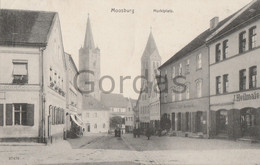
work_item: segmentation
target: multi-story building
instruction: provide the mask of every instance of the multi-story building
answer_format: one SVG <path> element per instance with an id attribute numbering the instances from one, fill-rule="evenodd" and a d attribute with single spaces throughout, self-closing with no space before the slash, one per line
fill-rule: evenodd
<path id="1" fill-rule="evenodd" d="M 134 108 L 136 105 L 136 100 L 134 100 L 130 98 L 125 98 L 127 101 L 126 113 L 125 120 L 125 128 L 126 132 L 132 132 L 134 127 Z"/>
<path id="2" fill-rule="evenodd" d="M 83 124 L 81 119 L 82 111 L 82 93 L 78 90 L 77 85 L 75 79 L 76 78 L 78 74 L 78 70 L 71 55 L 67 53 L 65 53 L 66 61 L 66 65 L 67 71 L 66 69 L 67 77 L 67 81 L 66 79 L 67 86 L 67 96 L 66 94 L 67 103 L 66 108 L 67 106 L 66 120 L 65 125 L 66 123 L 66 133 L 67 137 L 71 137 L 79 135 L 80 132 L 81 134 L 81 131 L 77 132 L 76 130 L 81 130 L 73 127 L 83 127 Z"/>
<path id="3" fill-rule="evenodd" d="M 260 7 L 260 1 L 258 0 L 257 1 L 253 1 L 235 14 L 229 25 L 219 31 L 215 36 L 208 39 L 209 50 L 210 54 L 210 108 L 211 112 L 210 121 L 211 135 L 216 136 L 227 137 L 232 139 L 241 137 L 258 138 L 260 137 L 260 101 L 260 80 L 259 82 L 260 62 L 259 56 L 260 52 L 260 41 L 257 36 L 260 34 Z"/>
<path id="4" fill-rule="evenodd" d="M 208 37 L 214 36 L 218 31 L 220 29 L 227 26 L 232 19 L 234 15 L 233 15 L 220 22 L 218 21 L 218 17 L 214 17 L 210 22 L 210 28 L 199 35 L 168 60 L 160 67 L 161 75 L 161 83 L 163 82 L 164 86 L 160 86 L 161 90 L 161 115 L 164 117 L 165 121 L 171 121 L 163 124 L 164 129 L 171 129 L 177 133 L 177 135 L 195 136 L 199 135 L 204 136 L 208 136 L 209 110 L 209 92 L 210 88 L 209 77 L 209 49 L 206 43 Z"/>
<path id="5" fill-rule="evenodd" d="M 161 58 L 154 39 L 152 32 L 151 31 L 145 48 L 145 49 L 141 58 L 141 74 L 143 77 L 141 81 L 141 90 L 138 101 L 138 107 L 140 127 L 142 129 L 148 128 L 151 122 L 151 126 L 158 127 L 159 127 L 160 113 L 159 89 L 157 92 L 156 89 L 158 89 L 156 78 L 157 74 L 158 74 L 158 70 L 157 70 L 161 63 Z M 150 118 L 150 115 L 152 115 L 152 118 Z"/>
<path id="6" fill-rule="evenodd" d="M 65 126 L 65 122 L 64 118 L 66 110 L 66 71 L 65 59 L 59 18 L 58 14 L 54 12 L 46 12 L 0 9 L 0 73 L 1 77 L 0 82 L 0 136 L 1 140 L 10 140 L 18 139 L 42 142 L 51 141 L 55 139 L 62 138 Z"/>
<path id="7" fill-rule="evenodd" d="M 110 128 L 109 124 L 110 114 L 109 108 L 108 108 L 94 97 L 90 95 L 85 95 L 86 98 L 84 98 L 83 106 L 82 117 L 84 124 L 85 132 L 88 133 L 108 133 L 108 131 Z"/>

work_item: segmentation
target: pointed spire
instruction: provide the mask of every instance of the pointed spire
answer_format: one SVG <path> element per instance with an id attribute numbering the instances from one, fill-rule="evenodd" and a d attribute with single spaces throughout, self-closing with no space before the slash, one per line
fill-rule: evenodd
<path id="1" fill-rule="evenodd" d="M 86 48 L 90 49 L 94 49 L 95 47 L 94 41 L 93 37 L 92 30 L 90 22 L 89 14 L 88 13 L 88 18 L 87 23 L 85 36 L 84 45 L 83 47 Z"/>
<path id="2" fill-rule="evenodd" d="M 150 34 L 145 48 L 144 53 L 144 54 L 149 55 L 151 55 L 156 49 L 157 51 L 157 47 L 152 33 L 152 27 L 150 27 Z"/>

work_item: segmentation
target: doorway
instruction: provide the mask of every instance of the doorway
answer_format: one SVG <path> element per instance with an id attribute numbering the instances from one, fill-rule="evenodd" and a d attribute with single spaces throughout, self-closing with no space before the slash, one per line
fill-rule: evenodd
<path id="1" fill-rule="evenodd" d="M 228 111 L 226 110 L 218 110 L 216 116 L 216 123 L 217 133 L 218 135 L 223 134 L 227 135 L 228 121 Z"/>

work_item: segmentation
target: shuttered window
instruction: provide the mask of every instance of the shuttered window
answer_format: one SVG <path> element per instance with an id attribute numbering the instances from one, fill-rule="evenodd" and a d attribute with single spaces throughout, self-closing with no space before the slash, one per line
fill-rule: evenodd
<path id="1" fill-rule="evenodd" d="M 6 104 L 6 124 L 7 126 L 16 125 L 33 126 L 34 124 L 34 105 L 32 104 Z"/>
<path id="2" fill-rule="evenodd" d="M 3 116 L 4 118 L 3 113 L 3 104 L 0 104 L 0 126 L 3 126 L 4 121 L 3 123 Z"/>

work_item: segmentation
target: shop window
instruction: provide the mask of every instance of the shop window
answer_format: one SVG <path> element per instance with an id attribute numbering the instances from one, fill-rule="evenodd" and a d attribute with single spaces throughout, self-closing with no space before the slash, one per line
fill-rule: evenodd
<path id="1" fill-rule="evenodd" d="M 219 62 L 221 60 L 221 56 L 220 43 L 218 43 L 215 48 L 216 50 L 215 49 L 216 62 Z"/>
<path id="2" fill-rule="evenodd" d="M 239 72 L 239 77 L 240 75 L 239 80 L 240 78 L 239 82 L 240 86 L 239 84 L 240 88 L 240 91 L 245 90 L 246 90 L 246 69 L 241 70 Z"/>
<path id="3" fill-rule="evenodd" d="M 7 126 L 12 125 L 16 125 L 33 126 L 34 124 L 34 105 L 32 104 L 6 104 L 6 124 Z"/>
<path id="4" fill-rule="evenodd" d="M 24 62 L 17 61 L 13 62 L 13 82 L 11 83 L 16 84 L 27 84 L 28 82 L 28 69 L 27 62 Z"/>
<path id="5" fill-rule="evenodd" d="M 223 75 L 223 93 L 227 93 L 228 92 L 229 82 L 228 74 L 224 74 L 226 75 Z"/>
<path id="6" fill-rule="evenodd" d="M 250 89 L 256 88 L 257 84 L 256 86 L 257 78 L 256 80 L 257 72 L 257 67 L 255 66 L 253 66 L 249 68 L 249 89 Z"/>
<path id="7" fill-rule="evenodd" d="M 227 58 L 228 50 L 228 40 L 224 40 L 226 41 L 223 41 L 223 60 Z"/>
<path id="8" fill-rule="evenodd" d="M 256 26 L 255 26 L 249 29 L 249 49 L 252 49 L 256 47 Z"/>
<path id="9" fill-rule="evenodd" d="M 239 53 L 243 53 L 246 49 L 246 32 L 244 31 L 240 33 L 239 36 Z"/>

